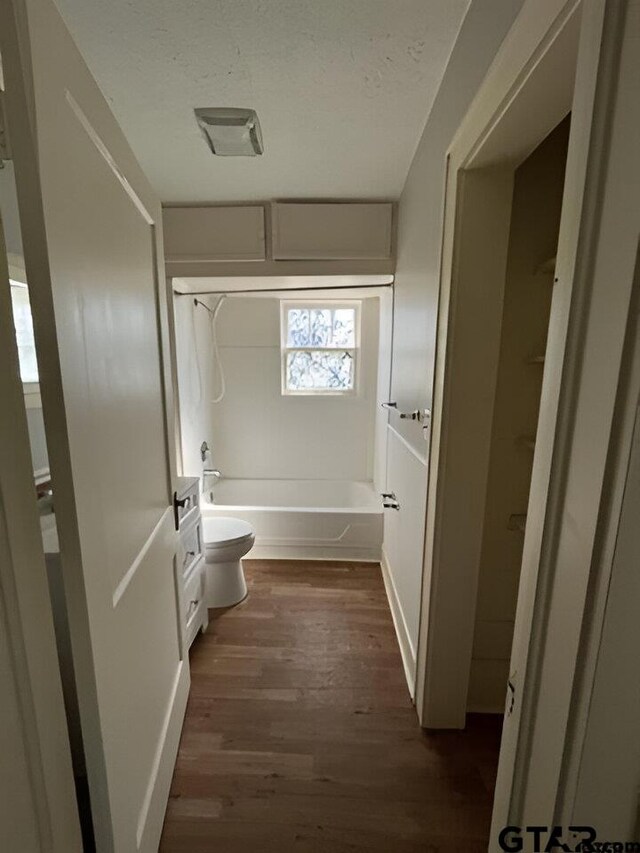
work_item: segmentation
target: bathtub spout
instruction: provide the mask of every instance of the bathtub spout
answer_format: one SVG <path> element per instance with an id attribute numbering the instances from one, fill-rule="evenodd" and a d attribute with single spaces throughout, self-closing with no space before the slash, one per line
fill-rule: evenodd
<path id="1" fill-rule="evenodd" d="M 203 492 L 207 493 L 208 491 L 211 502 L 213 502 L 213 493 L 214 485 L 222 478 L 222 474 L 218 469 L 204 468 L 203 471 Z"/>

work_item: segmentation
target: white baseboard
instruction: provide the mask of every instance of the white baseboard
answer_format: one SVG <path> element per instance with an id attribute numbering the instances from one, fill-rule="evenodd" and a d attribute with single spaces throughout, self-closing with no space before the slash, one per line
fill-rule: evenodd
<path id="1" fill-rule="evenodd" d="M 401 605 L 399 600 L 386 554 L 383 547 L 381 558 L 382 575 L 400 649 L 408 689 L 412 700 L 415 698 L 416 661 L 416 652 L 409 635 Z"/>

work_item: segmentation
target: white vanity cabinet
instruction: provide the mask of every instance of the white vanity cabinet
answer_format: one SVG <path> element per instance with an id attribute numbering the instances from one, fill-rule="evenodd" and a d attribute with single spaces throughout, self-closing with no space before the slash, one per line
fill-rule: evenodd
<path id="1" fill-rule="evenodd" d="M 179 563 L 181 584 L 181 614 L 183 622 L 184 638 L 187 648 L 191 645 L 199 630 L 205 631 L 208 624 L 208 613 L 204 596 L 204 548 L 202 534 L 202 523 L 199 504 L 199 477 L 178 478 L 178 487 L 176 493 L 176 512 L 180 541 Z"/>

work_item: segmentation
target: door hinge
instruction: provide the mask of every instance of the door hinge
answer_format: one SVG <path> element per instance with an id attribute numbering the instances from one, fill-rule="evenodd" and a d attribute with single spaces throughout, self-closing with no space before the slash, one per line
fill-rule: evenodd
<path id="1" fill-rule="evenodd" d="M 6 117 L 6 106 L 5 104 L 6 96 L 4 91 L 0 90 L 0 168 L 2 168 L 4 161 L 12 160 L 12 153 Z"/>

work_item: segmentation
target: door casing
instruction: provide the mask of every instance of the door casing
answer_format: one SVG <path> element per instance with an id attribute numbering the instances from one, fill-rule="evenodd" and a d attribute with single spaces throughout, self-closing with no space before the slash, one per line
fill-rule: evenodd
<path id="1" fill-rule="evenodd" d="M 590 299 L 594 287 L 592 253 L 598 237 L 603 159 L 622 41 L 625 4 L 599 0 L 526 2 L 450 147 L 446 182 L 439 314 L 421 628 L 418 661 L 417 707 L 424 727 L 464 727 L 474 624 L 481 524 L 488 458 L 486 437 L 495 355 L 485 325 L 473 335 L 474 311 L 483 310 L 485 322 L 501 310 L 505 241 L 510 215 L 508 183 L 518 165 L 571 110 L 572 119 L 553 298 L 511 663 L 511 678 L 516 694 L 508 697 L 494 810 L 492 844 L 498 828 L 509 822 L 552 823 L 560 789 L 564 747 L 601 494 L 625 327 L 625 281 L 620 286 L 620 300 L 609 306 L 618 337 L 613 334 L 593 376 L 608 377 L 591 415 L 576 406 L 581 387 L 596 391 L 583 368 Z M 589 422 L 589 444 L 581 444 L 581 494 L 569 510 L 566 491 L 576 470 L 577 434 Z M 490 254 L 479 235 L 489 216 L 498 230 Z M 571 608 L 567 611 L 568 591 L 556 569 L 563 559 L 571 563 Z M 472 386 L 479 364 L 484 368 L 484 392 Z M 576 522 L 580 517 L 580 542 L 566 540 Z M 477 303 L 477 286 L 482 287 L 493 307 Z M 552 624 L 556 630 L 553 646 L 546 641 Z M 484 180 L 494 193 L 478 190 Z M 559 594 L 566 610 L 558 612 Z"/>

